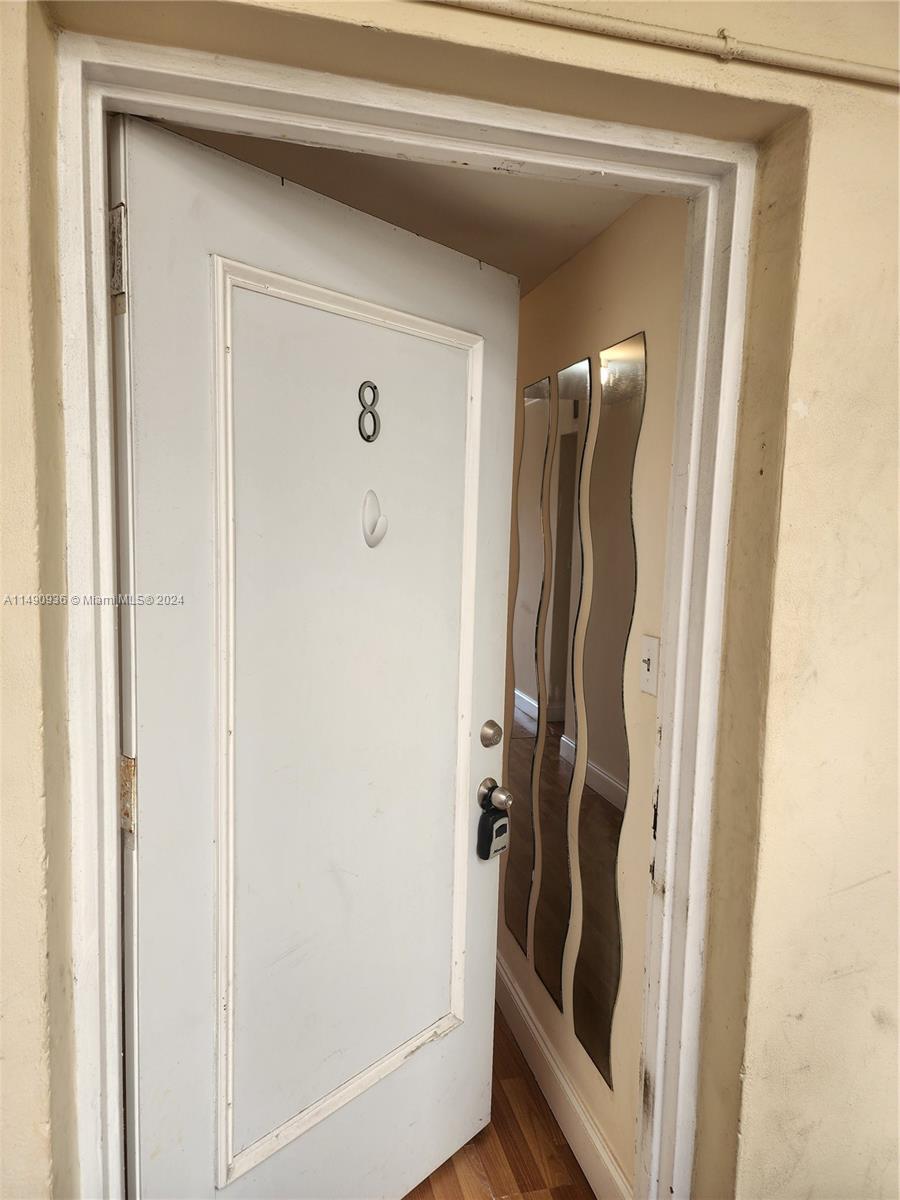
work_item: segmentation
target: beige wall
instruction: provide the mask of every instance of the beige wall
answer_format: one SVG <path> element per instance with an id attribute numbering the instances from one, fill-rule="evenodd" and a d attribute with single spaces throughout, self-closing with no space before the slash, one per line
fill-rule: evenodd
<path id="1" fill-rule="evenodd" d="M 785 456 L 773 598 L 767 714 L 763 747 L 758 851 L 738 1181 L 743 1196 L 808 1195 L 889 1197 L 897 1194 L 897 342 L 897 228 L 883 219 L 897 208 L 897 120 L 895 98 L 879 93 L 858 97 L 830 93 L 813 111 L 785 438 Z M 760 444 L 760 469 L 771 469 L 764 432 Z M 853 371 L 844 375 L 840 363 L 852 347 Z"/>
<path id="2" fill-rule="evenodd" d="M 728 596 L 728 630 L 718 771 L 711 916 L 696 1196 L 895 1196 L 896 1066 L 896 728 L 887 724 L 896 700 L 896 370 L 897 128 L 895 95 L 881 89 L 417 3 L 316 0 L 158 4 L 54 3 L 54 19 L 93 32 L 230 53 L 607 119 L 768 143 L 768 186 L 760 191 Z M 4 1049 L 16 1088 L 12 1167 L 33 1196 L 43 1194 L 48 1176 L 46 983 L 42 844 L 47 780 L 46 740 L 61 723 L 51 704 L 43 632 L 26 616 L 4 650 L 4 915 L 14 913 L 3 949 Z M 46 273 L 28 274 L 53 251 L 49 221 L 38 222 L 31 245 L 28 177 L 52 178 L 52 146 L 34 138 L 27 171 L 22 170 L 24 94 L 38 87 L 50 43 L 35 24 L 25 74 L 23 21 L 3 4 L 4 85 L 3 194 L 4 349 L 2 474 L 10 496 L 3 550 L 19 591 L 33 587 L 54 553 L 39 541 L 36 508 L 58 509 L 60 462 L 37 451 L 48 395 L 33 366 L 29 295 L 46 305 Z M 821 5 L 733 3 L 728 21 L 796 46 L 821 36 Z M 852 58 L 871 53 L 858 37 L 895 47 L 896 6 L 830 5 L 864 34 L 840 29 L 826 50 Z M 689 28 L 698 6 L 671 0 L 655 19 Z M 50 903 L 65 902 L 64 855 L 51 857 Z M 803 110 L 810 116 L 801 136 L 775 132 Z"/>
<path id="3" fill-rule="evenodd" d="M 566 7 L 594 15 L 604 15 L 637 23 L 665 27 L 715 37 L 724 29 L 731 38 L 758 45 L 791 49 L 807 54 L 897 68 L 896 6 L 881 0 L 855 0 L 851 3 L 835 3 L 831 0 L 803 0 L 799 3 L 744 3 L 733 0 L 685 0 L 673 5 L 672 0 L 566 0 Z"/>
<path id="4" fill-rule="evenodd" d="M 749 318 L 757 334 L 745 354 L 743 396 L 739 424 L 730 546 L 716 800 L 713 816 L 714 853 L 711 868 L 707 974 L 711 983 L 704 1006 L 698 1141 L 704 1152 L 698 1156 L 695 1184 L 699 1198 L 727 1195 L 734 1185 L 742 1095 L 735 1083 L 743 1069 L 750 935 L 757 862 L 763 736 L 768 686 L 771 602 L 777 541 L 781 474 L 776 466 L 784 457 L 785 411 L 793 337 L 793 311 L 804 195 L 797 183 L 797 172 L 805 173 L 809 124 L 802 116 L 790 123 L 762 147 L 758 171 L 756 208 L 770 219 L 759 223 L 752 269 Z"/>
<path id="5" fill-rule="evenodd" d="M 3 1015 L 0 1033 L 3 1062 L 0 1120 L 0 1180 L 4 1196 L 48 1195 L 50 1180 L 49 1022 L 47 1004 L 47 920 L 44 866 L 45 851 L 40 618 L 38 609 L 16 611 L 3 607 L 0 629 L 4 686 L 2 708 L 2 786 L 5 799 L 0 847 L 3 868 L 0 937 Z M 30 384 L 34 350 L 31 325 L 28 229 L 29 191 L 27 164 L 21 156 L 17 165 L 5 160 L 2 178 L 2 411 L 2 497 L 5 522 L 2 549 L 3 590 L 39 592 L 40 567 L 37 540 L 37 495 L 35 431 Z M 2 144 L 25 146 L 28 138 L 27 13 L 19 5 L 2 7 Z"/>
<path id="6" fill-rule="evenodd" d="M 55 277 L 55 182 L 52 174 L 55 133 L 55 40 L 40 7 L 8 2 L 0 6 L 2 26 L 2 198 L 0 202 L 0 282 L 2 286 L 2 341 L 0 385 L 0 468 L 3 520 L 0 562 L 0 656 L 2 660 L 2 818 L 0 822 L 0 977 L 2 984 L 0 1107 L 0 1195 L 34 1198 L 50 1193 L 52 1146 L 56 1190 L 68 1189 L 72 1170 L 71 1055 L 71 990 L 69 960 L 67 798 L 65 763 L 64 662 L 65 618 L 61 611 L 5 604 L 5 595 L 64 592 L 63 458 L 58 392 L 58 328 Z M 48 892 L 45 881 L 48 864 L 55 870 L 56 887 Z"/>
<path id="7" fill-rule="evenodd" d="M 682 201 L 655 196 L 638 202 L 584 249 L 523 299 L 520 308 L 519 387 L 589 357 L 596 388 L 600 351 L 640 331 L 646 331 L 648 379 L 644 418 L 633 477 L 633 512 L 638 561 L 638 586 L 624 675 L 625 708 L 631 758 L 629 797 L 619 848 L 618 883 L 623 945 L 622 978 L 613 1024 L 612 1063 L 614 1090 L 609 1088 L 575 1036 L 570 1012 L 560 1013 L 501 918 L 499 941 L 503 959 L 565 1070 L 570 1083 L 600 1127 L 626 1178 L 633 1177 L 636 1122 L 639 1094 L 645 929 L 653 795 L 656 699 L 639 691 L 640 635 L 660 633 L 668 489 L 670 472 L 687 219 L 687 207 Z M 586 689 L 591 675 L 585 664 Z"/>

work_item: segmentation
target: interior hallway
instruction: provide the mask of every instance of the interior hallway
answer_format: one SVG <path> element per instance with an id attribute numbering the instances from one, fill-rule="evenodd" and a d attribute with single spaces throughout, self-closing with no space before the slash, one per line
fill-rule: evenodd
<path id="1" fill-rule="evenodd" d="M 515 1041 L 502 1015 L 497 1009 L 494 1048 L 492 1122 L 409 1195 L 408 1200 L 593 1200 L 593 1194 Z"/>

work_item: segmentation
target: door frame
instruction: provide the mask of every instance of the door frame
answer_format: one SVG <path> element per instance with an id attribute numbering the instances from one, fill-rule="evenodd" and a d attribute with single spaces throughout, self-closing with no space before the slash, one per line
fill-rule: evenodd
<path id="1" fill-rule="evenodd" d="M 707 889 L 726 573 L 756 159 L 755 146 L 518 108 L 201 52 L 108 40 L 64 32 L 59 37 L 58 215 L 68 579 L 69 594 L 114 597 L 118 588 L 112 348 L 107 212 L 107 114 L 119 112 L 212 129 L 431 162 L 689 198 L 690 212 L 669 525 L 659 706 L 661 737 L 654 864 L 649 906 L 643 1056 L 649 1106 L 639 1117 L 634 1195 L 689 1198 L 693 1162 L 707 914 Z M 81 1195 L 124 1195 L 124 1112 L 119 802 L 120 707 L 116 608 L 100 603 L 68 623 L 67 668 L 72 861 L 71 891 L 76 1116 Z"/>

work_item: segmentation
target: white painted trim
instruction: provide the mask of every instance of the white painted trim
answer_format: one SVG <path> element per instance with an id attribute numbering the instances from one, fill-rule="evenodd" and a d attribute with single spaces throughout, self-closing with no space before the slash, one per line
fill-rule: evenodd
<path id="1" fill-rule="evenodd" d="M 451 967 L 450 1010 L 420 1032 L 240 1151 L 234 1149 L 234 730 L 234 592 L 235 588 L 232 321 L 234 289 L 242 289 L 467 350 L 467 400 L 462 561 L 463 565 L 460 643 L 459 706 L 461 729 L 471 728 L 474 666 L 475 550 L 482 394 L 480 365 L 484 339 L 478 335 L 214 254 L 213 259 L 215 317 L 216 469 L 218 728 L 217 837 L 217 1023 L 216 1052 L 217 1130 L 217 1187 L 224 1188 L 404 1064 L 415 1051 L 454 1030 L 463 1021 L 468 823 L 469 748 L 472 739 L 460 736 L 454 826 L 453 912 L 450 953 Z"/>
<path id="2" fill-rule="evenodd" d="M 620 780 L 610 774 L 588 757 L 586 764 L 585 784 L 621 811 L 625 811 L 627 799 L 627 786 Z M 576 754 L 576 742 L 565 734 L 560 740 L 560 757 L 574 765 Z"/>
<path id="3" fill-rule="evenodd" d="M 604 1200 L 632 1200 L 633 1192 L 626 1176 L 593 1117 L 588 1106 L 572 1084 L 552 1045 L 545 1036 L 538 1020 L 505 961 L 498 955 L 497 982 L 497 1002 L 570 1146 L 596 1195 Z"/>
<path id="4" fill-rule="evenodd" d="M 216 782 L 217 834 L 216 911 L 217 938 L 216 961 L 217 987 L 216 1069 L 217 1185 L 223 1188 L 230 1180 L 233 1168 L 234 952 L 234 757 L 232 733 L 234 726 L 234 589 L 235 584 L 233 410 L 231 358 L 232 326 L 232 290 L 225 261 L 217 256 L 213 259 L 215 331 L 216 463 L 215 470 L 216 600 L 217 778 Z"/>
<path id="5" fill-rule="evenodd" d="M 413 1053 L 425 1045 L 447 1035 L 462 1023 L 455 1014 L 446 1014 L 427 1028 L 400 1045 L 376 1062 L 235 1155 L 229 1163 L 227 1172 L 216 1185 L 221 1188 L 241 1177 L 282 1148 L 405 1063 Z"/>
<path id="6" fill-rule="evenodd" d="M 137 971 L 137 950 L 140 934 L 138 903 L 139 883 L 135 833 L 122 838 L 122 890 L 123 1060 L 129 1069 L 123 1071 L 126 1118 L 124 1134 L 126 1174 L 136 1195 L 141 1195 L 141 1164 L 136 1149 L 140 1143 L 139 1073 L 140 1041 Z M 116 422 L 118 486 L 117 505 L 119 590 L 134 596 L 134 474 L 131 342 L 130 333 L 131 314 L 126 302 L 111 318 L 111 334 L 113 346 L 114 393 L 118 409 Z M 120 612 L 120 704 L 121 754 L 135 759 L 137 731 L 136 688 L 136 609 L 130 605 Z M 110 207 L 125 204 L 123 263 L 124 281 L 127 290 L 127 240 L 126 119 L 114 116 L 110 122 L 108 145 Z M 137 827 L 137 805 L 133 810 L 135 831 Z"/>
<path id="7" fill-rule="evenodd" d="M 411 314 L 295 279 L 261 268 L 216 256 L 216 260 L 221 266 L 223 277 L 231 287 L 238 287 L 378 326 L 409 334 L 439 343 L 471 351 L 484 344 L 481 335 L 460 330 Z"/>
<path id="8" fill-rule="evenodd" d="M 74 1032 L 74 1097 L 78 1169 L 81 1196 L 120 1197 L 124 1188 L 123 1102 L 119 882 L 120 860 L 118 819 L 118 661 L 115 610 L 102 604 L 68 621 L 66 670 L 69 770 L 71 794 L 71 911 Z M 111 341 L 107 289 L 106 208 L 102 183 L 106 174 L 102 97 L 86 95 L 80 55 L 61 52 L 58 57 L 58 233 L 62 330 L 61 371 L 65 457 L 67 586 L 71 593 L 115 594 L 117 578 L 112 464 L 114 459 L 110 365 Z M 92 201 L 87 192 L 89 179 L 102 190 Z"/>
<path id="9" fill-rule="evenodd" d="M 692 754 L 682 755 L 682 771 L 687 768 L 690 790 L 683 775 L 680 790 L 667 789 L 669 828 L 661 842 L 667 853 L 664 910 L 670 928 L 685 921 L 682 986 L 673 992 L 678 1020 L 666 1022 L 666 1046 L 657 1072 L 678 1078 L 674 1136 L 653 1138 L 661 1159 L 657 1175 L 672 1179 L 670 1186 L 675 1197 L 691 1196 L 700 1050 L 700 1022 L 707 926 L 709 868 L 730 520 L 747 295 L 755 163 L 745 162 L 719 185 L 715 239 L 710 266 L 709 307 L 700 306 L 709 320 L 707 377 L 702 397 L 703 427 L 715 437 L 715 452 L 699 470 L 698 489 L 708 490 L 708 525 L 695 539 L 695 556 L 700 559 L 701 596 L 686 598 L 695 632 L 690 656 L 692 671 L 681 682 L 693 706 L 681 729 L 696 728 Z M 710 395 L 727 399 L 710 415 Z M 711 264 L 728 257 L 728 271 L 714 271 Z M 716 312 L 732 313 L 732 320 L 715 321 Z M 654 1121 L 663 1120 L 663 1104 L 655 1106 Z M 663 945 L 677 946 L 677 939 L 663 934 Z M 734 246 L 746 248 L 735 255 Z M 670 1070 L 677 1055 L 677 1070 Z"/>
<path id="10" fill-rule="evenodd" d="M 644 1044 L 646 1068 L 653 1081 L 651 1113 L 639 1130 L 636 1195 L 688 1198 L 693 1152 L 713 764 L 715 757 L 725 573 L 755 162 L 755 148 L 653 129 L 581 119 L 203 53 L 96 39 L 64 32 L 59 37 L 58 231 L 62 325 L 62 383 L 66 466 L 67 572 L 70 591 L 114 594 L 117 581 L 109 302 L 107 294 L 105 115 L 113 111 L 168 119 L 177 123 L 426 162 L 469 164 L 471 170 L 495 170 L 690 198 L 692 215 L 671 515 L 660 711 L 663 728 L 655 879 L 666 883 L 651 894 Z M 98 606 L 68 622 L 67 695 L 72 813 L 72 927 L 75 1025 L 75 1095 L 81 1195 L 123 1195 L 120 867 L 117 815 L 118 705 L 116 614 L 112 606 Z"/>

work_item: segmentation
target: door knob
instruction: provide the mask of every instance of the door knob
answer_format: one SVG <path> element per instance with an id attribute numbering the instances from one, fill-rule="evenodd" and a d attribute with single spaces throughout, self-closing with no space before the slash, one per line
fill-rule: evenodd
<path id="1" fill-rule="evenodd" d="M 499 786 L 493 778 L 487 777 L 480 784 L 478 790 L 478 800 L 483 811 L 478 824 L 476 851 L 479 858 L 483 860 L 489 860 L 506 850 L 509 844 L 510 808 L 514 798 L 508 790 Z"/>
<path id="2" fill-rule="evenodd" d="M 488 777 L 483 780 L 479 786 L 477 796 L 480 807 L 486 810 L 491 807 L 508 811 L 512 805 L 514 797 L 509 790 L 500 786 L 495 779 Z"/>
<path id="3" fill-rule="evenodd" d="M 489 799 L 490 804 L 495 808 L 508 811 L 511 807 L 513 802 L 513 796 L 510 791 L 498 785 L 491 793 Z"/>

